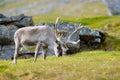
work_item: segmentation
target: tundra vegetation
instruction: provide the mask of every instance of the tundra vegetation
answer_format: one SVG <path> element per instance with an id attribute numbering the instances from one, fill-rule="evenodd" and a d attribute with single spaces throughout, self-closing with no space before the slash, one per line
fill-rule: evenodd
<path id="1" fill-rule="evenodd" d="M 12 61 L 10 61 L 0 60 L 0 80 L 41 80 L 39 79 L 48 80 L 92 80 L 119 80 L 120 74 L 120 33 L 119 35 L 120 29 L 120 16 L 116 16 L 106 17 L 108 16 L 100 17 L 82 18 L 79 16 L 60 16 L 62 21 L 67 22 L 76 23 L 88 26 L 93 29 L 98 29 L 103 30 L 107 33 L 107 37 L 105 43 L 101 48 L 100 50 L 88 51 L 80 52 L 76 54 L 67 56 L 65 56 L 58 58 L 54 56 L 49 56 L 45 62 L 42 58 L 38 58 L 38 60 L 37 62 L 33 64 L 33 58 L 27 59 L 18 59 L 18 65 L 15 66 L 11 65 Z M 40 22 L 54 22 L 57 16 L 55 15 L 36 15 L 33 17 L 34 19 L 35 24 L 38 24 Z M 109 23 L 109 27 L 108 25 Z M 107 48 L 107 52 L 106 50 Z"/>

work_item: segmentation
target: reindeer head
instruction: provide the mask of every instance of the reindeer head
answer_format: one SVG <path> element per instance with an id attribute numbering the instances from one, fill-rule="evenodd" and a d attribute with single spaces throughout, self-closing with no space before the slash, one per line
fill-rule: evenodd
<path id="1" fill-rule="evenodd" d="M 79 25 L 80 26 L 76 28 L 75 31 L 70 34 L 67 40 L 68 41 L 63 42 L 61 39 L 63 35 L 67 33 L 67 31 L 63 31 L 65 30 L 61 31 L 57 30 L 57 27 L 60 21 L 60 20 L 59 16 L 56 20 L 56 24 L 54 25 L 56 25 L 54 29 L 56 30 L 54 30 L 57 37 L 58 42 L 57 42 L 59 46 L 58 49 L 58 53 L 62 54 L 60 55 L 65 55 L 67 52 L 69 48 L 69 44 L 71 44 L 75 46 L 76 47 L 81 48 L 79 47 L 80 43 L 79 45 L 80 41 L 81 40 L 75 41 L 77 42 L 73 41 L 70 40 L 74 33 L 75 33 L 81 29 L 83 27 Z"/>
<path id="2" fill-rule="evenodd" d="M 57 30 L 57 28 L 60 22 L 60 18 L 58 17 L 56 20 L 54 28 L 54 30 L 57 40 L 56 39 L 57 47 L 57 51 L 56 56 L 62 56 L 64 53 L 65 55 L 68 49 L 65 45 L 63 41 L 61 40 L 61 36 L 59 36 L 60 31 Z"/>

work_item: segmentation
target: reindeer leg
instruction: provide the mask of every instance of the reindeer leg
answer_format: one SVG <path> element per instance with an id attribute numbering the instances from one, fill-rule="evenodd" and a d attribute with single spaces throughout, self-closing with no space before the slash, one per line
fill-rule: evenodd
<path id="1" fill-rule="evenodd" d="M 43 49 L 43 54 L 44 62 L 46 60 L 46 56 L 48 49 Z"/>
<path id="2" fill-rule="evenodd" d="M 39 50 L 40 50 L 41 44 L 42 43 L 38 42 L 35 50 L 34 61 L 35 62 L 36 62 Z"/>
<path id="3" fill-rule="evenodd" d="M 16 40 L 15 47 L 15 51 L 13 60 L 13 64 L 14 66 L 17 62 L 17 57 L 20 47 L 19 41 L 18 43 Z"/>
<path id="4" fill-rule="evenodd" d="M 48 45 L 44 43 L 42 43 L 43 56 L 45 62 L 46 59 L 46 55 L 48 50 Z"/>

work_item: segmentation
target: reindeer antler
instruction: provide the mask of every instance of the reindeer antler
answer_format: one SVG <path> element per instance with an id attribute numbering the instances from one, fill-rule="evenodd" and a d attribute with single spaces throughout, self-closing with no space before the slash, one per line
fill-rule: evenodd
<path id="1" fill-rule="evenodd" d="M 73 34 L 77 32 L 78 31 L 84 27 L 79 25 L 80 26 L 76 28 L 75 31 L 70 34 L 68 38 L 67 42 L 69 42 L 76 43 L 70 40 Z"/>
<path id="2" fill-rule="evenodd" d="M 58 34 L 57 29 L 60 22 L 60 17 L 57 17 L 54 28 L 54 31 L 57 37 L 58 37 Z"/>

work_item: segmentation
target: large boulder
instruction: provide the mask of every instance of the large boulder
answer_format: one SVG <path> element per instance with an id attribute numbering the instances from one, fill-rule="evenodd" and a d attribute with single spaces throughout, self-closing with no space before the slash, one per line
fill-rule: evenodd
<path id="1" fill-rule="evenodd" d="M 15 25 L 19 27 L 32 26 L 34 25 L 33 21 L 31 16 L 26 16 L 23 14 L 19 14 L 21 15 L 15 16 L 7 17 L 1 14 L 0 15 L 0 24 L 4 24 L 2 25 L 6 24 L 4 25 L 9 24 Z"/>
<path id="2" fill-rule="evenodd" d="M 0 59 L 11 59 L 12 56 L 13 58 L 14 50 L 14 34 L 18 28 L 24 27 L 27 26 L 33 26 L 34 24 L 32 20 L 32 17 L 30 16 L 24 16 L 24 14 L 23 14 L 16 16 L 7 17 L 2 14 L 0 14 Z M 28 55 L 27 53 L 30 53 L 27 51 L 28 52 L 22 51 L 23 54 L 19 55 L 17 55 L 21 57 L 21 55 L 22 55 L 28 58 L 29 57 L 33 56 L 33 54 L 34 52 L 29 52 L 32 54 Z"/>
<path id="3" fill-rule="evenodd" d="M 91 30 L 91 29 L 87 27 L 83 27 L 80 31 L 79 33 L 79 37 L 81 41 L 81 43 L 83 43 L 90 46 L 95 49 L 99 48 L 100 44 L 102 44 L 102 42 L 104 42 L 105 37 L 105 33 L 103 31 L 97 30 Z"/>
<path id="4" fill-rule="evenodd" d="M 17 21 L 11 24 L 18 26 L 19 28 L 29 26 L 34 26 L 34 24 L 31 16 L 24 16 L 24 18 L 22 18 L 22 19 Z"/>
<path id="5" fill-rule="evenodd" d="M 5 24 L 10 23 L 21 20 L 23 17 L 24 19 L 24 14 L 23 14 L 16 16 L 7 17 L 1 14 L 3 16 L 1 17 L 0 18 L 0 24 Z"/>

